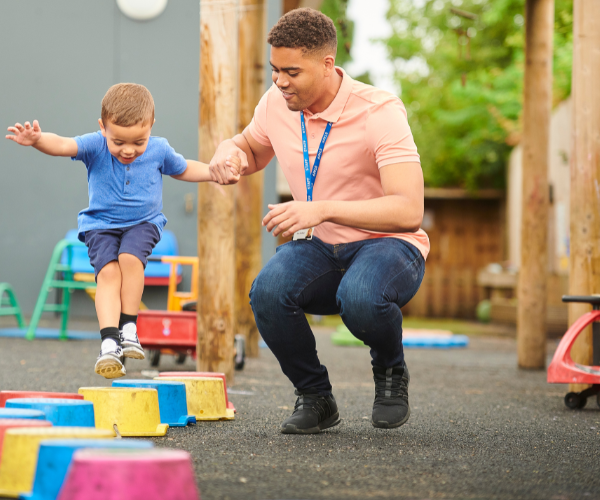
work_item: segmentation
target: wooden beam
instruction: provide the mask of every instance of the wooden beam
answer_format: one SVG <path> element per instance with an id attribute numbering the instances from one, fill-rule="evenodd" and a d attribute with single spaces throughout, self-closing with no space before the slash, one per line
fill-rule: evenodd
<path id="1" fill-rule="evenodd" d="M 549 128 L 551 115 L 554 0 L 526 0 L 526 37 L 523 122 L 523 194 L 521 258 L 518 289 L 517 340 L 518 364 L 521 368 L 541 369 L 545 367 L 546 357 L 546 303 L 548 208 L 549 204 L 548 167 Z"/>
<path id="2" fill-rule="evenodd" d="M 225 372 L 228 384 L 233 382 L 234 366 L 234 275 L 235 268 L 234 243 L 235 220 L 234 215 L 234 188 L 213 183 L 200 183 L 198 197 L 198 238 L 199 278 L 197 366 L 199 371 Z M 200 3 L 200 82 L 199 159 L 204 162 L 209 162 L 217 146 L 224 139 L 236 134 L 237 66 L 237 2 L 229 0 L 208 0 Z"/>
<path id="3" fill-rule="evenodd" d="M 264 183 L 264 170 L 250 176 L 242 178 L 236 187 L 236 253 L 235 318 L 235 333 L 243 334 L 246 338 L 246 352 L 249 357 L 257 357 L 259 353 L 259 334 L 249 302 L 249 294 L 252 283 L 262 268 L 261 252 L 263 187 Z M 239 37 L 239 92 L 237 133 L 242 132 L 252 119 L 255 108 L 264 92 L 265 37 L 265 0 L 240 0 Z"/>
<path id="4" fill-rule="evenodd" d="M 600 6 L 597 0 L 574 0 L 573 64 L 572 81 L 573 111 L 572 150 L 570 165 L 570 273 L 569 294 L 587 295 L 600 293 L 600 96 L 598 84 L 600 77 Z M 592 328 L 587 328 L 578 338 L 571 351 L 572 358 L 577 364 L 592 365 Z M 584 304 L 569 304 L 569 323 L 571 324 L 583 313 L 589 311 L 590 307 Z M 587 386 L 572 385 L 570 390 L 579 391 Z"/>

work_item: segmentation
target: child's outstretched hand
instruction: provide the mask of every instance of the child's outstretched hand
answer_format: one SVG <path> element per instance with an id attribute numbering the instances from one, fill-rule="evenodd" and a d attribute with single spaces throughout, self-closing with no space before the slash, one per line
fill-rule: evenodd
<path id="1" fill-rule="evenodd" d="M 12 141 L 24 146 L 32 146 L 36 144 L 41 137 L 42 133 L 38 120 L 33 120 L 33 127 L 29 122 L 25 122 L 24 126 L 17 122 L 14 127 L 8 127 L 8 131 L 13 133 L 15 135 L 6 135 L 6 139 L 12 140 Z"/>
<path id="2" fill-rule="evenodd" d="M 237 183 L 239 181 L 240 177 L 241 159 L 237 156 L 227 156 L 226 164 L 229 168 L 229 172 L 227 177 L 227 181 L 231 184 Z"/>

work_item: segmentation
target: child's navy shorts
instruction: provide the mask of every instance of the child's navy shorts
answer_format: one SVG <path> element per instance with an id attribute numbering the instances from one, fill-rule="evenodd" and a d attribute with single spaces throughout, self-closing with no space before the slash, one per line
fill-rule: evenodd
<path id="1" fill-rule="evenodd" d="M 153 224 L 149 222 L 144 222 L 139 224 L 122 228 L 90 230 L 85 232 L 85 243 L 88 248 L 88 253 L 92 267 L 94 268 L 96 278 L 103 267 L 112 261 L 117 261 L 120 254 L 125 253 L 131 254 L 137 257 L 142 263 L 145 270 L 147 263 L 147 258 L 151 253 L 153 249 L 160 239 L 160 234 L 158 228 Z"/>

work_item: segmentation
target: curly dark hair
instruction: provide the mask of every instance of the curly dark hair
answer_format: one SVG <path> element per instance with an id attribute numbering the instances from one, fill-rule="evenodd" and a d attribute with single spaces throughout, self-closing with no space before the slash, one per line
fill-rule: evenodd
<path id="1" fill-rule="evenodd" d="M 335 55 L 337 48 L 337 35 L 335 25 L 331 19 L 317 10 L 309 8 L 300 8 L 291 11 L 282 16 L 269 33 L 267 40 L 273 47 L 302 48 L 305 53 L 330 52 Z"/>

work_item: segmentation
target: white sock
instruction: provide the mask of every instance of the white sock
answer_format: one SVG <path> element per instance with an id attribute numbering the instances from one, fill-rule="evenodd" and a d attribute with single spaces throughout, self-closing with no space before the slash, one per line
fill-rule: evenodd
<path id="1" fill-rule="evenodd" d="M 101 346 L 101 350 L 103 353 L 108 352 L 112 352 L 116 351 L 117 347 L 117 344 L 114 339 L 110 338 L 108 338 L 103 340 Z"/>

